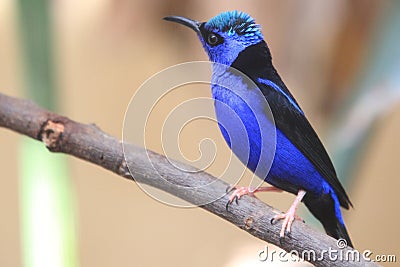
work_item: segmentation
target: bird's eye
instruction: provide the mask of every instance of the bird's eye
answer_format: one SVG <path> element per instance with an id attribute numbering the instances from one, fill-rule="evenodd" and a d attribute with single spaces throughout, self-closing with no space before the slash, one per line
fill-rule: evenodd
<path id="1" fill-rule="evenodd" d="M 219 41 L 219 37 L 216 34 L 212 33 L 208 34 L 207 38 L 207 42 L 208 44 L 214 46 L 212 45 L 216 45 Z"/>

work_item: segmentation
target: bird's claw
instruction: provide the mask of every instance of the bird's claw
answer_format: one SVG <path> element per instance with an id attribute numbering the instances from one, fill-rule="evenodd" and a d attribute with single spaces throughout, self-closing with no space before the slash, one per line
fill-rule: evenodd
<path id="1" fill-rule="evenodd" d="M 273 218 L 271 218 L 270 222 L 273 226 L 275 224 L 280 220 L 284 219 L 286 215 L 286 213 L 278 213 L 280 214 L 276 214 Z M 296 220 L 301 220 L 299 221 L 305 222 L 302 218 L 296 215 L 294 215 Z"/>
<path id="2" fill-rule="evenodd" d="M 233 186 L 229 185 L 226 189 L 225 192 L 228 193 L 229 193 L 235 189 L 235 186 Z"/>
<path id="3" fill-rule="evenodd" d="M 231 204 L 234 200 L 237 205 L 239 204 L 238 201 L 239 198 L 241 198 L 235 195 L 231 201 L 231 199 L 229 200 L 228 201 L 226 205 L 226 211 L 228 211 L 228 208 L 230 204 Z"/>
<path id="4" fill-rule="evenodd" d="M 247 187 L 242 187 L 230 186 L 226 189 L 226 193 L 233 192 L 230 196 L 228 201 L 226 205 L 226 209 L 228 212 L 228 208 L 229 206 L 232 202 L 236 202 L 237 206 L 239 204 L 238 200 L 244 195 L 250 195 L 254 196 L 254 193 L 250 191 L 251 190 Z"/>
<path id="5" fill-rule="evenodd" d="M 225 193 L 226 191 L 226 195 L 227 194 L 234 190 L 235 187 L 230 185 L 226 188 Z M 228 209 L 229 205 L 233 202 L 229 199 L 227 203 L 226 204 L 226 211 L 228 211 Z M 236 202 L 237 204 L 237 199 Z"/>
<path id="6" fill-rule="evenodd" d="M 234 201 L 238 204 L 238 200 L 244 195 L 249 195 L 255 197 L 255 193 L 258 192 L 281 192 L 282 190 L 271 186 L 267 187 L 263 187 L 257 188 L 252 190 L 251 188 L 247 187 L 230 186 L 226 188 L 226 192 L 227 194 L 233 191 L 234 192 L 230 195 L 229 200 L 226 205 L 226 210 L 228 210 L 228 206 Z"/>
<path id="7" fill-rule="evenodd" d="M 288 232 L 286 231 L 284 236 L 279 236 L 279 241 L 280 245 L 283 245 L 283 241 L 285 240 L 285 237 L 288 237 L 290 240 L 291 236 L 291 232 Z"/>
<path id="8" fill-rule="evenodd" d="M 295 200 L 287 212 L 282 214 L 278 214 L 274 216 L 271 220 L 271 224 L 274 224 L 274 221 L 281 220 L 283 220 L 282 227 L 280 233 L 280 238 L 284 238 L 285 234 L 289 236 L 291 229 L 292 223 L 293 223 L 295 219 L 300 220 L 304 222 L 301 218 L 296 215 L 296 212 L 298 204 L 299 204 L 306 193 L 307 192 L 303 190 L 299 190 Z"/>
<path id="9" fill-rule="evenodd" d="M 284 238 L 286 236 L 290 237 L 291 229 L 292 223 L 293 225 L 294 220 L 299 220 L 303 222 L 304 224 L 304 220 L 298 216 L 294 214 L 290 209 L 287 213 L 279 214 L 275 215 L 270 221 L 270 222 L 273 226 L 277 221 L 282 220 L 283 220 L 282 227 L 280 233 L 280 238 Z"/>

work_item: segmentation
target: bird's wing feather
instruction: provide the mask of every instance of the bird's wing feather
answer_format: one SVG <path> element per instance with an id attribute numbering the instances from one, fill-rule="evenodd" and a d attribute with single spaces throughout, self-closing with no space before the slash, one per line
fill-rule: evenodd
<path id="1" fill-rule="evenodd" d="M 272 64 L 272 59 L 269 50 L 264 40 L 258 43 L 250 46 L 240 53 L 231 66 L 245 74 L 259 87 L 269 104 L 274 117 L 276 127 L 280 129 L 285 135 L 311 162 L 315 166 L 317 170 L 333 188 L 342 206 L 348 209 L 351 204 L 349 198 L 337 177 L 334 167 L 323 145 L 301 109 L 296 101 L 279 76 Z"/>
<path id="2" fill-rule="evenodd" d="M 324 147 L 313 128 L 291 95 L 285 94 L 283 90 L 279 91 L 275 86 L 278 86 L 276 84 L 258 80 L 256 83 L 267 100 L 274 117 L 276 127 L 280 129 L 291 142 L 308 158 L 317 169 L 317 170 L 333 188 L 338 197 L 340 202 L 343 207 L 348 208 L 351 203 L 345 191 L 337 177 L 334 167 Z"/>

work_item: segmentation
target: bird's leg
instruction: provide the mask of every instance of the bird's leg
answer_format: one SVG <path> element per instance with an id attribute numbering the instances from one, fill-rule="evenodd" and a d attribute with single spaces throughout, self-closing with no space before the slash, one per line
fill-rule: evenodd
<path id="1" fill-rule="evenodd" d="M 244 195 L 250 195 L 254 197 L 255 197 L 255 193 L 260 192 L 282 192 L 282 190 L 277 188 L 273 186 L 260 187 L 255 189 L 251 189 L 250 187 L 242 187 L 234 186 L 232 187 L 228 187 L 227 189 L 227 193 L 231 191 L 233 191 L 233 192 L 230 196 L 228 201 L 226 205 L 226 209 L 228 209 L 228 207 L 234 200 L 237 204 L 239 199 Z"/>
<path id="2" fill-rule="evenodd" d="M 285 234 L 285 231 L 290 234 L 292 224 L 294 220 L 300 218 L 296 216 L 296 212 L 299 204 L 303 198 L 307 191 L 301 190 L 300 189 L 293 203 L 289 209 L 286 213 L 282 214 L 275 215 L 271 222 L 272 224 L 275 221 L 283 219 L 282 227 L 280 233 L 280 237 L 283 238 Z"/>

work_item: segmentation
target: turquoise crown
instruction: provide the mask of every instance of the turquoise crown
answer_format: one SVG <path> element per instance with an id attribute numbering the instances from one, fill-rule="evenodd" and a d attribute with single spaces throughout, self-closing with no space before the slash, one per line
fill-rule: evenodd
<path id="1" fill-rule="evenodd" d="M 228 35 L 232 35 L 236 34 L 240 36 L 247 36 L 251 37 L 256 35 L 263 38 L 261 31 L 260 25 L 256 24 L 254 19 L 246 13 L 235 10 L 236 11 L 230 11 L 222 13 L 212 18 L 205 24 L 205 28 L 211 30 L 215 30 L 228 33 Z"/>

